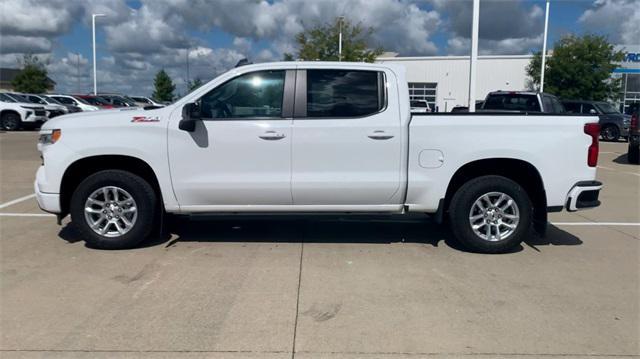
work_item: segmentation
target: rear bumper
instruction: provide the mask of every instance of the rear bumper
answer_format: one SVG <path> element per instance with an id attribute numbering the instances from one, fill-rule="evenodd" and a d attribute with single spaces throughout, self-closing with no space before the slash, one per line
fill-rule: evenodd
<path id="1" fill-rule="evenodd" d="M 603 186 L 602 182 L 596 181 L 582 181 L 575 184 L 573 188 L 569 192 L 566 203 L 566 209 L 571 212 L 591 208 L 598 207 L 601 203 L 598 199 L 599 193 Z"/>

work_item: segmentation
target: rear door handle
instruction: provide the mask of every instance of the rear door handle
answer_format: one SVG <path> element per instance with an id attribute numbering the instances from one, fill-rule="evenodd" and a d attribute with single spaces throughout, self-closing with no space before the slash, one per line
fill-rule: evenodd
<path id="1" fill-rule="evenodd" d="M 369 138 L 377 140 L 385 140 L 390 139 L 394 137 L 394 135 L 386 133 L 385 131 L 381 130 L 375 130 L 368 135 Z"/>
<path id="2" fill-rule="evenodd" d="M 278 133 L 274 131 L 266 131 L 264 134 L 259 136 L 259 138 L 266 140 L 279 140 L 284 138 L 287 136 L 283 133 Z"/>

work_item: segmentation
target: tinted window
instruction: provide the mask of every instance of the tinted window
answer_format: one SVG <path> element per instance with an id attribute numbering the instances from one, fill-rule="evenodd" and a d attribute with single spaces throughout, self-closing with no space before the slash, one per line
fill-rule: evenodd
<path id="1" fill-rule="evenodd" d="M 564 113 L 566 112 L 564 107 L 560 101 L 554 96 L 549 96 L 551 102 L 552 108 L 552 112 L 557 113 Z M 547 112 L 549 112 L 548 109 Z"/>
<path id="2" fill-rule="evenodd" d="M 588 114 L 597 113 L 596 109 L 595 108 L 592 104 L 585 103 L 582 107 L 582 113 L 584 114 Z"/>
<path id="3" fill-rule="evenodd" d="M 64 104 L 75 105 L 75 103 L 72 99 L 65 97 L 63 97 L 51 96 L 55 99 L 60 102 Z"/>
<path id="4" fill-rule="evenodd" d="M 516 94 L 491 94 L 486 101 L 482 109 L 499 110 L 524 111 L 541 112 L 536 95 Z"/>
<path id="5" fill-rule="evenodd" d="M 546 113 L 564 113 L 565 111 L 564 107 L 562 105 L 558 99 L 554 96 L 544 94 L 542 96 L 544 111 Z"/>
<path id="6" fill-rule="evenodd" d="M 307 70 L 307 117 L 356 117 L 369 115 L 380 111 L 383 107 L 383 98 L 379 89 L 379 73 L 374 71 L 315 70 Z"/>
<path id="7" fill-rule="evenodd" d="M 40 97 L 29 95 L 27 95 L 28 98 L 31 102 L 39 104 L 46 104 L 46 102 L 39 98 Z"/>
<path id="8" fill-rule="evenodd" d="M 227 82 L 215 88 L 200 99 L 200 104 L 203 118 L 240 118 L 263 117 L 281 117 L 284 87 L 285 71 L 260 71 L 242 75 Z"/>
<path id="9" fill-rule="evenodd" d="M 574 113 L 579 113 L 581 112 L 581 108 L 580 103 L 563 102 L 563 104 L 567 112 Z"/>
<path id="10" fill-rule="evenodd" d="M 618 114 L 620 113 L 615 107 L 608 103 L 597 103 L 596 106 L 597 107 L 600 109 L 602 113 L 607 114 Z"/>

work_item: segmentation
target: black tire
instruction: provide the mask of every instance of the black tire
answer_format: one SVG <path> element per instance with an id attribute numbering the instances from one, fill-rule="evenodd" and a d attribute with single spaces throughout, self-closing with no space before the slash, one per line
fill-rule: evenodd
<path id="1" fill-rule="evenodd" d="M 620 136 L 620 132 L 619 128 L 615 125 L 605 125 L 601 130 L 601 135 L 604 141 L 614 142 L 618 141 L 618 140 Z"/>
<path id="2" fill-rule="evenodd" d="M 22 123 L 21 119 L 19 115 L 15 113 L 5 113 L 0 120 L 0 126 L 3 130 L 10 131 L 16 131 L 20 129 L 22 127 Z"/>
<path id="3" fill-rule="evenodd" d="M 532 222 L 532 205 L 528 195 L 522 187 L 515 182 L 502 176 L 490 175 L 472 179 L 460 187 L 454 195 L 449 206 L 449 215 L 451 229 L 457 240 L 468 250 L 480 253 L 505 253 L 517 247 L 530 233 Z M 505 194 L 511 198 L 517 207 L 519 220 L 512 232 L 503 239 L 491 241 L 483 238 L 474 232 L 470 218 L 475 203 L 484 195 L 493 192 Z M 502 211 L 499 216 L 501 223 L 503 215 Z M 493 230 L 489 228 L 490 238 Z M 479 221 L 486 221 L 483 217 Z"/>
<path id="4" fill-rule="evenodd" d="M 628 151 L 627 158 L 629 163 L 636 164 L 640 164 L 640 146 L 638 145 L 632 145 L 630 140 L 630 142 L 628 146 Z"/>
<path id="5" fill-rule="evenodd" d="M 157 209 L 157 196 L 149 183 L 142 178 L 129 172 L 120 170 L 104 170 L 91 175 L 81 182 L 71 197 L 70 212 L 73 224 L 77 229 L 79 233 L 89 247 L 101 249 L 122 249 L 135 247 L 149 236 L 152 230 Z M 127 232 L 116 237 L 109 237 L 95 232 L 90 226 L 85 217 L 85 204 L 90 195 L 96 191 L 107 186 L 115 186 L 127 192 L 133 199 L 137 212 L 137 216 L 133 224 Z"/>

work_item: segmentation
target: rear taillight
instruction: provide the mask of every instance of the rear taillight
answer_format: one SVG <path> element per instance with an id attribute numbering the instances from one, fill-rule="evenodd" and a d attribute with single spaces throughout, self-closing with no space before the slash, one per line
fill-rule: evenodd
<path id="1" fill-rule="evenodd" d="M 597 123 L 587 123 L 584 127 L 584 133 L 592 137 L 592 142 L 588 149 L 588 153 L 587 162 L 589 167 L 596 167 L 597 165 L 599 149 L 599 145 L 600 125 Z"/>
<path id="2" fill-rule="evenodd" d="M 630 125 L 630 129 L 632 132 L 636 132 L 639 130 L 638 125 L 638 113 L 634 113 L 631 118 Z"/>

